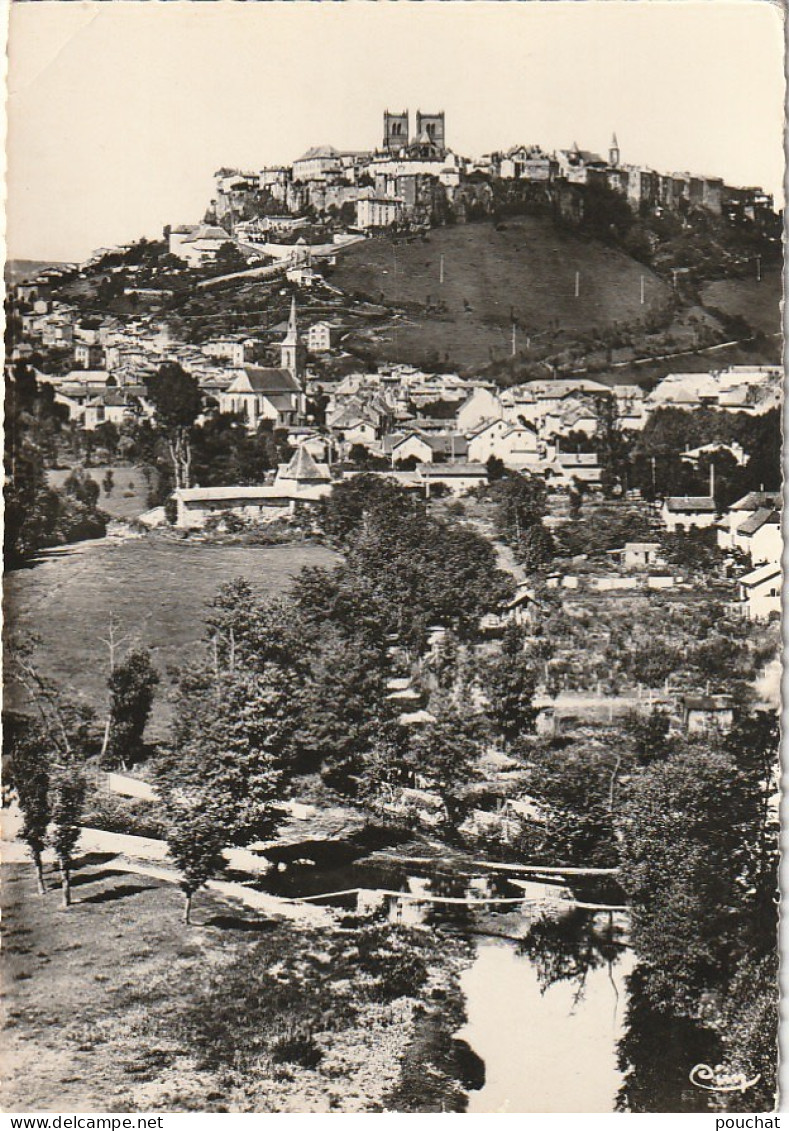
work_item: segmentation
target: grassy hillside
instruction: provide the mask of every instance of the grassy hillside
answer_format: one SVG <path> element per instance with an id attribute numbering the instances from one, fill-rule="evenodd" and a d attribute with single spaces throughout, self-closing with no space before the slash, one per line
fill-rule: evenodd
<path id="1" fill-rule="evenodd" d="M 738 315 L 744 318 L 754 330 L 769 334 L 775 334 L 781 332 L 781 319 L 780 304 L 782 297 L 782 282 L 781 271 L 775 267 L 764 271 L 760 281 L 755 278 L 715 280 L 704 285 L 701 294 L 705 305 L 731 315 Z"/>
<path id="2" fill-rule="evenodd" d="M 394 245 L 387 239 L 373 239 L 347 249 L 331 276 L 331 283 L 349 294 L 363 293 L 373 300 L 406 307 L 407 315 L 382 331 L 372 331 L 368 337 L 369 349 L 378 357 L 419 361 L 433 351 L 463 367 L 481 365 L 511 352 L 511 316 L 517 320 L 522 344 L 527 336 L 557 329 L 571 335 L 619 322 L 633 321 L 665 305 L 669 290 L 651 271 L 621 252 L 557 229 L 546 219 L 525 217 L 508 221 L 501 231 L 488 222 L 433 230 L 427 242 Z M 439 315 L 427 313 L 428 297 L 431 304 L 444 303 L 447 310 Z M 579 297 L 575 297 L 575 273 L 580 272 Z M 641 305 L 641 276 L 644 280 L 645 304 Z M 444 283 L 440 282 L 441 256 L 444 260 Z"/>
<path id="3" fill-rule="evenodd" d="M 108 466 L 103 465 L 87 468 L 85 473 L 102 487 L 98 503 L 99 507 L 113 518 L 127 520 L 135 518 L 147 510 L 148 486 L 140 468 L 131 466 L 117 465 Z M 48 469 L 47 476 L 48 484 L 59 489 L 71 473 L 71 468 Z M 112 471 L 114 482 L 112 490 L 108 495 L 103 488 L 103 481 L 108 470 Z"/>
<path id="4" fill-rule="evenodd" d="M 39 636 L 42 671 L 61 688 L 70 689 L 99 712 L 106 702 L 107 648 L 99 641 L 106 633 L 111 613 L 118 620 L 119 634 L 132 643 L 148 646 L 164 679 L 167 668 L 195 658 L 197 644 L 202 637 L 206 606 L 223 583 L 244 575 L 260 596 L 274 596 L 287 588 L 291 577 L 305 565 L 326 566 L 337 560 L 329 550 L 313 545 L 272 547 L 218 546 L 147 538 L 125 542 L 87 542 L 53 551 L 35 566 L 7 574 L 4 589 L 4 613 L 9 631 Z M 169 714 L 163 686 L 154 707 L 150 735 L 160 737 Z M 15 688 L 8 688 L 7 706 L 21 706 Z"/>

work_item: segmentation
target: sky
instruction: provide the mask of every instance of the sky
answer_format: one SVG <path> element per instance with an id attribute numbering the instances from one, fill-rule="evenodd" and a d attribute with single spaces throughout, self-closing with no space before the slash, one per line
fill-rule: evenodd
<path id="1" fill-rule="evenodd" d="M 447 145 L 470 157 L 523 142 L 564 149 L 574 143 L 604 154 L 616 130 L 623 161 L 722 176 L 731 184 L 759 185 L 780 197 L 783 183 L 783 32 L 781 11 L 767 0 L 586 0 L 483 2 L 239 2 L 44 1 L 13 4 L 10 13 L 8 90 L 7 257 L 77 261 L 95 248 L 160 235 L 164 225 L 199 221 L 212 196 L 212 175 L 221 165 L 249 169 L 291 161 L 312 145 L 330 143 L 340 149 L 365 149 L 381 144 L 383 110 L 446 111 Z"/>

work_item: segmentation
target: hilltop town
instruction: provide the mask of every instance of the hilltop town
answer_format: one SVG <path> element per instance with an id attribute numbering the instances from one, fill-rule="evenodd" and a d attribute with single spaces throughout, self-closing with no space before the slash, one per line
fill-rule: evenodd
<path id="1" fill-rule="evenodd" d="M 80 1105 L 95 1057 L 73 995 L 112 995 L 113 1013 L 102 1025 L 107 1103 L 147 1110 L 462 1111 L 485 1079 L 485 1063 L 463 1039 L 460 982 L 478 930 L 535 965 L 535 1001 L 563 982 L 578 990 L 631 952 L 630 1005 L 619 1046 L 622 1109 L 702 1110 L 685 1065 L 642 1063 L 656 1025 L 761 1082 L 742 1104 L 771 1104 L 776 1072 L 762 1046 L 774 1027 L 777 744 L 781 582 L 781 222 L 767 193 L 694 174 L 666 174 L 625 163 L 615 135 L 607 155 L 521 145 L 474 160 L 452 151 L 445 114 L 384 113 L 382 144 L 370 153 L 314 147 L 287 166 L 219 171 L 205 215 L 125 246 L 99 249 L 84 263 L 43 267 L 10 288 L 6 304 L 6 592 L 9 609 L 6 715 L 14 825 L 35 866 L 14 876 L 29 905 L 56 884 L 82 918 L 33 909 L 37 927 L 98 972 L 58 983 L 52 1003 L 27 1002 L 47 954 L 20 950 L 16 1094 L 49 1106 L 53 1085 L 36 1064 L 55 1009 L 82 1069 L 61 1081 L 58 1103 Z M 101 940 L 123 938 L 123 962 Z M 173 929 L 182 895 L 186 925 Z"/>

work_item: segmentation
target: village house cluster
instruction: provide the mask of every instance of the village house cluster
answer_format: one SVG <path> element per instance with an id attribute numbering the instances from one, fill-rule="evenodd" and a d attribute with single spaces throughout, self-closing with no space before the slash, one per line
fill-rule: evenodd
<path id="1" fill-rule="evenodd" d="M 562 213 L 575 216 L 584 206 L 574 190 L 581 185 L 602 184 L 625 197 L 634 210 L 686 214 L 702 208 L 715 215 L 761 224 L 773 217 L 773 197 L 756 187 L 740 188 L 726 185 L 722 178 L 682 172 L 661 173 L 644 166 L 623 162 L 616 134 L 605 157 L 577 146 L 548 153 L 538 145 L 519 145 L 472 160 L 448 147 L 445 113 L 416 113 L 412 132 L 410 112 L 388 112 L 384 112 L 381 146 L 369 151 L 340 151 L 329 145 L 314 146 L 289 165 L 270 166 L 254 171 L 223 168 L 216 173 L 211 223 L 183 224 L 171 229 L 169 251 L 194 268 L 212 260 L 223 245 L 229 243 L 248 258 L 264 257 L 296 263 L 308 256 L 331 256 L 345 243 L 365 234 L 397 226 L 428 227 L 437 210 L 450 209 L 455 221 L 463 222 L 471 208 L 490 205 L 490 182 L 521 182 L 546 191 Z M 310 247 L 299 229 L 307 225 L 307 212 L 339 224 L 330 242 Z"/>

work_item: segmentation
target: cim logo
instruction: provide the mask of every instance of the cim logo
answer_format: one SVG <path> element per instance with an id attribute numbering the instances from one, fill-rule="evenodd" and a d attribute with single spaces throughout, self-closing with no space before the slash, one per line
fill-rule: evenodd
<path id="1" fill-rule="evenodd" d="M 756 1084 L 761 1078 L 761 1073 L 748 1080 L 744 1072 L 734 1073 L 728 1071 L 724 1065 L 718 1065 L 713 1068 L 707 1065 L 700 1064 L 693 1067 L 689 1074 L 690 1081 L 695 1086 L 706 1091 L 718 1093 L 745 1092 Z"/>

